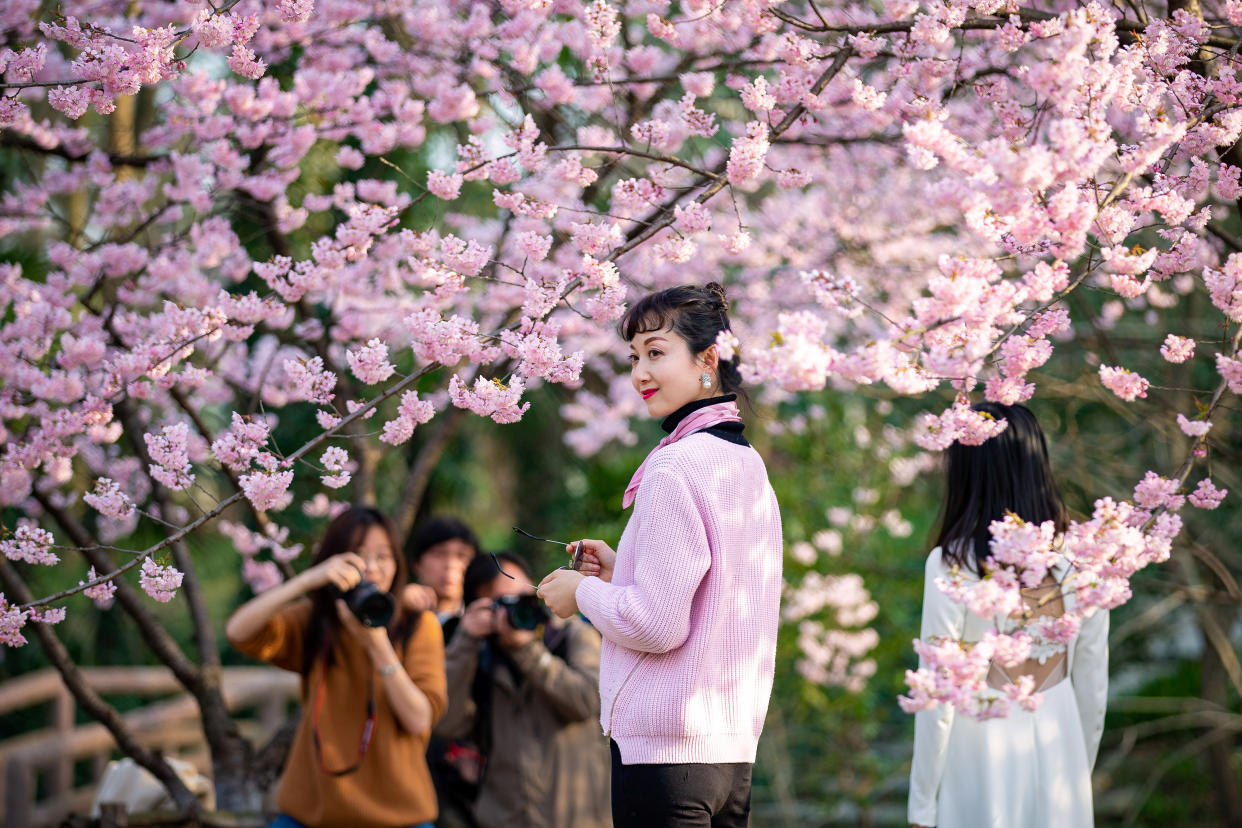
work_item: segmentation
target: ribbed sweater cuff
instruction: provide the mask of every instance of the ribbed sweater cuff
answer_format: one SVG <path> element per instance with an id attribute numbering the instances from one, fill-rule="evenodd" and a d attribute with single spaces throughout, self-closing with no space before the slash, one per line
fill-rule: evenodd
<path id="1" fill-rule="evenodd" d="M 582 579 L 575 591 L 575 597 L 579 610 L 595 625 L 597 629 L 604 625 L 611 627 L 612 618 L 605 610 L 609 585 L 596 576 L 589 576 Z"/>
<path id="2" fill-rule="evenodd" d="M 699 764 L 754 763 L 757 751 L 758 736 L 752 734 L 718 734 L 698 736 L 681 735 L 675 736 L 621 736 L 614 733 L 610 736 L 618 744 L 623 764 Z"/>

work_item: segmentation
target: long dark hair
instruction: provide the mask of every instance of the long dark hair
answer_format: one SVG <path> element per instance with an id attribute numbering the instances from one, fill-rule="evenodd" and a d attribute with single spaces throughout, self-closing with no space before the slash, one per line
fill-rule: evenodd
<path id="1" fill-rule="evenodd" d="M 972 410 L 1007 420 L 1008 426 L 999 434 L 976 446 L 954 442 L 947 451 L 944 499 L 938 523 L 939 531 L 933 545 L 941 547 L 944 560 L 963 569 L 972 569 L 982 577 L 991 554 L 989 524 L 1011 512 L 1028 522 L 1054 521 L 1058 535 L 1068 527 L 1066 509 L 1052 474 L 1045 437 L 1033 413 L 1024 406 L 981 402 L 972 406 Z"/>
<path id="2" fill-rule="evenodd" d="M 342 512 L 329 523 L 317 548 L 312 565 L 316 565 L 335 555 L 356 550 L 372 527 L 380 528 L 388 539 L 396 565 L 396 571 L 390 590 L 399 599 L 401 591 L 408 582 L 408 568 L 397 544 L 395 526 L 387 515 L 372 507 L 354 505 Z M 330 587 L 323 587 L 311 594 L 312 610 L 303 653 L 302 674 L 307 677 L 316 661 L 324 652 L 330 665 L 334 659 L 334 649 L 341 631 L 335 603 L 335 596 Z M 388 628 L 389 636 L 395 646 L 403 646 L 414 630 L 419 617 L 404 612 L 400 599 Z"/>
<path id="3" fill-rule="evenodd" d="M 625 341 L 630 342 L 636 335 L 670 328 L 686 342 L 692 354 L 697 357 L 714 344 L 721 331 L 731 330 L 728 312 L 728 304 L 724 287 L 715 281 L 705 286 L 683 285 L 648 294 L 629 307 L 618 323 L 618 332 Z M 731 360 L 719 360 L 718 369 L 722 393 L 734 393 L 749 402 L 738 367 L 741 358 L 736 353 Z"/>

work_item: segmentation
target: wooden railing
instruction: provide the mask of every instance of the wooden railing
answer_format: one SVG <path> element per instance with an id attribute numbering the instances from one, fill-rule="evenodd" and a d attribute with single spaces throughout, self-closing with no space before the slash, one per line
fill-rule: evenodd
<path id="1" fill-rule="evenodd" d="M 6 681 L 0 688 L 0 716 L 44 704 L 51 704 L 50 727 L 0 740 L 0 825 L 27 828 L 56 825 L 70 812 L 85 813 L 89 808 L 96 788 L 109 760 L 118 755 L 114 739 L 100 723 L 75 724 L 76 704 L 55 670 L 50 669 Z M 128 668 L 83 668 L 86 682 L 102 695 L 151 697 L 150 703 L 124 714 L 125 723 L 141 744 L 193 762 L 202 772 L 210 776 L 210 764 L 196 702 L 164 667 L 136 667 Z M 254 713 L 237 720 L 242 733 L 257 742 L 273 732 L 284 719 L 290 702 L 298 695 L 297 675 L 268 667 L 232 667 L 221 671 L 224 701 L 231 712 L 254 708 Z M 91 761 L 88 784 L 75 785 L 75 765 L 84 760 Z"/>

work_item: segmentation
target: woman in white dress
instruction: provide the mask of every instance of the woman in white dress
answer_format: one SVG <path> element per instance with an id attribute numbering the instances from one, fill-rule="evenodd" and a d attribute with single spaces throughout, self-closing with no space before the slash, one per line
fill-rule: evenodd
<path id="1" fill-rule="evenodd" d="M 910 825 L 952 828 L 1090 828 L 1093 824 L 1091 774 L 1102 733 L 1106 700 L 1108 612 L 1099 610 L 1083 622 L 1076 637 L 1066 645 L 1041 642 L 1035 622 L 1040 616 L 1059 616 L 1074 607 L 1070 562 L 1063 557 L 1038 586 L 1022 591 L 1030 614 L 1024 619 L 982 618 L 951 599 L 934 583 L 956 571 L 965 578 L 980 578 L 989 570 L 989 524 L 1011 512 L 1029 522 L 1054 521 L 1060 537 L 1067 523 L 1063 502 L 1052 476 L 1044 436 L 1032 413 L 1026 407 L 981 403 L 972 408 L 1009 423 L 1004 432 L 975 447 L 955 442 L 947 452 L 946 491 L 937 542 L 927 561 L 920 637 L 925 641 L 939 638 L 974 643 L 991 630 L 1010 631 L 1023 623 L 1036 640 L 1029 660 L 1008 668 L 992 663 L 987 683 L 1001 697 L 1003 686 L 1029 675 L 1044 701 L 1033 713 L 1015 705 L 1006 717 L 978 721 L 945 705 L 917 713 L 908 812 Z"/>

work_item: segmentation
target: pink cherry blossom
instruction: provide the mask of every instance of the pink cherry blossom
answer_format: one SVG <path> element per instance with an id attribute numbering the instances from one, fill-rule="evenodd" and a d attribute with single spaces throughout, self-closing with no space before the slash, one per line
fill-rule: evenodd
<path id="1" fill-rule="evenodd" d="M 1204 436 L 1212 428 L 1213 424 L 1211 421 L 1198 419 L 1196 420 L 1191 420 L 1187 418 L 1183 414 L 1179 413 L 1176 417 L 1177 424 L 1182 432 L 1188 436 L 1196 438 Z"/>
<path id="2" fill-rule="evenodd" d="M 767 81 L 764 77 L 760 76 L 744 86 L 741 92 L 742 103 L 748 109 L 755 112 L 766 112 L 774 108 L 777 102 L 775 98 L 769 93 Z"/>
<path id="3" fill-rule="evenodd" d="M 110 581 L 106 581 L 86 588 L 82 592 L 102 609 L 107 609 L 112 605 L 116 588 L 115 584 Z M 92 565 L 88 571 L 87 582 L 96 580 L 99 576 Z"/>
<path id="4" fill-rule="evenodd" d="M 417 426 L 430 421 L 434 417 L 435 409 L 431 402 L 419 399 L 418 393 L 414 391 L 407 391 L 403 393 L 397 417 L 385 423 L 380 439 L 384 442 L 393 445 L 398 445 L 408 440 Z"/>
<path id="5" fill-rule="evenodd" d="M 727 172 L 729 181 L 735 185 L 743 185 L 758 176 L 763 167 L 764 160 L 770 148 L 768 126 L 762 122 L 754 121 L 747 124 L 745 136 L 735 139 L 730 150 Z"/>
<path id="6" fill-rule="evenodd" d="M 324 404 L 330 403 L 334 397 L 333 390 L 336 386 L 337 378 L 333 372 L 325 370 L 322 358 L 317 356 L 306 360 L 287 359 L 283 365 L 284 371 L 292 383 L 298 398 L 317 403 Z"/>
<path id="7" fill-rule="evenodd" d="M 239 483 L 246 498 L 257 510 L 271 510 L 278 511 L 286 507 L 293 497 L 288 493 L 288 489 L 293 480 L 293 471 L 274 472 L 270 471 L 255 471 L 240 478 Z"/>
<path id="8" fill-rule="evenodd" d="M 328 471 L 334 473 L 322 476 L 322 482 L 327 486 L 334 489 L 341 488 L 349 483 L 354 465 L 345 450 L 335 445 L 326 449 L 320 457 L 320 465 Z"/>
<path id="9" fill-rule="evenodd" d="M 1236 394 L 1242 392 L 1242 360 L 1226 356 L 1222 354 L 1216 354 L 1216 367 L 1221 376 L 1225 380 L 1229 390 Z"/>
<path id="10" fill-rule="evenodd" d="M 450 398 L 455 406 L 466 409 L 502 424 L 516 422 L 529 409 L 530 403 L 519 403 L 525 387 L 520 377 L 514 377 L 507 384 L 495 379 L 476 378 L 472 388 L 468 388 L 457 375 L 453 375 L 449 387 Z"/>
<path id="11" fill-rule="evenodd" d="M 125 493 L 117 482 L 107 477 L 101 477 L 96 480 L 94 490 L 82 496 L 84 501 L 102 514 L 115 520 L 123 520 L 129 517 L 133 512 L 135 507 L 133 502 Z"/>
<path id="12" fill-rule="evenodd" d="M 244 557 L 242 563 L 242 574 L 247 583 L 255 594 L 259 594 L 280 584 L 284 580 L 278 566 L 273 561 L 259 561 L 251 557 Z"/>
<path id="13" fill-rule="evenodd" d="M 254 52 L 241 44 L 235 44 L 227 64 L 238 74 L 251 79 L 257 79 L 265 73 L 267 67 L 265 62 L 257 58 Z"/>
<path id="14" fill-rule="evenodd" d="M 1204 268 L 1203 278 L 1213 304 L 1231 321 L 1242 322 L 1242 256 L 1236 253 L 1229 256 L 1223 269 Z"/>
<path id="15" fill-rule="evenodd" d="M 1149 471 L 1144 478 L 1136 487 L 1134 493 L 1134 502 L 1139 506 L 1145 509 L 1154 510 L 1158 508 L 1167 508 L 1173 510 L 1180 509 L 1185 502 L 1185 498 L 1177 493 L 1180 487 L 1177 480 L 1169 480 Z"/>
<path id="16" fill-rule="evenodd" d="M 277 9 L 282 20 L 290 22 L 303 22 L 309 19 L 314 9 L 314 0 L 278 0 Z"/>
<path id="17" fill-rule="evenodd" d="M 185 574 L 171 566 L 158 564 L 151 558 L 147 558 L 142 563 L 140 572 L 139 585 L 153 599 L 162 603 L 167 603 L 175 597 L 176 592 L 181 586 Z"/>
<path id="18" fill-rule="evenodd" d="M 28 642 L 21 632 L 28 618 L 28 613 L 17 606 L 9 604 L 3 593 L 0 593 L 0 642 L 10 647 L 19 647 L 24 645 Z"/>
<path id="19" fill-rule="evenodd" d="M 219 461 L 228 468 L 236 472 L 248 470 L 251 461 L 263 451 L 269 436 L 269 427 L 261 421 L 249 420 L 234 412 L 230 428 L 221 433 L 211 445 L 212 452 Z"/>
<path id="20" fill-rule="evenodd" d="M 10 560 L 48 566 L 59 563 L 59 558 L 52 550 L 54 539 L 51 533 L 41 528 L 28 519 L 20 519 L 12 538 L 8 538 L 0 541 L 0 551 Z"/>
<path id="21" fill-rule="evenodd" d="M 1228 494 L 1228 490 L 1216 487 L 1208 477 L 1200 480 L 1196 488 L 1188 497 L 1190 504 L 1200 509 L 1211 510 L 1217 508 Z"/>
<path id="22" fill-rule="evenodd" d="M 364 346 L 347 351 L 346 357 L 353 374 L 360 380 L 368 384 L 374 384 L 382 382 L 390 377 L 395 372 L 395 368 L 388 360 L 388 345 L 378 339 L 371 339 Z"/>
<path id="23" fill-rule="evenodd" d="M 1139 375 L 1123 367 L 1107 366 L 1102 365 L 1099 370 L 1100 379 L 1104 386 L 1125 401 L 1132 401 L 1136 399 L 1145 397 L 1149 384 L 1147 380 Z"/>
<path id="24" fill-rule="evenodd" d="M 461 174 L 447 174 L 440 171 L 432 170 L 428 172 L 427 187 L 433 194 L 442 199 L 449 201 L 455 200 L 459 195 L 464 180 Z"/>
<path id="25" fill-rule="evenodd" d="M 1195 348 L 1195 340 L 1169 333 L 1161 346 L 1160 351 L 1163 358 L 1172 363 L 1179 364 L 1185 362 L 1193 356 Z"/>
<path id="26" fill-rule="evenodd" d="M 143 434 L 152 462 L 150 470 L 153 477 L 171 489 L 185 489 L 193 483 L 195 476 L 192 472 L 188 454 L 189 429 L 186 423 L 180 423 L 170 426 L 165 426 L 159 434 Z"/>

